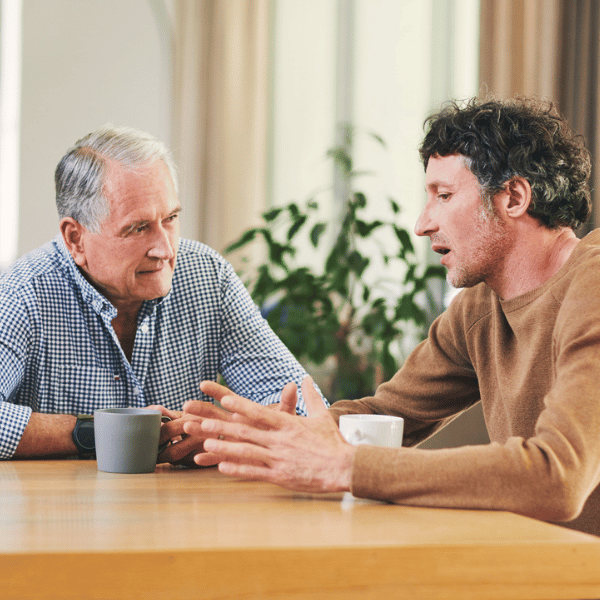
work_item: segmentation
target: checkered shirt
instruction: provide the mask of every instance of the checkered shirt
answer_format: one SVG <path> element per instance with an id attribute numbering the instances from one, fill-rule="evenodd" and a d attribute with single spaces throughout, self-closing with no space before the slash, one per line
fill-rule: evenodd
<path id="1" fill-rule="evenodd" d="M 82 276 L 60 237 L 54 240 L 23 257 L 0 277 L 0 458 L 9 458 L 13 455 L 32 412 L 76 414 L 91 414 L 96 408 L 159 405 L 178 411 L 188 399 L 211 400 L 198 389 L 201 380 L 216 380 L 219 372 L 234 392 L 265 405 L 279 401 L 281 388 L 291 380 L 299 385 L 306 372 L 272 331 L 228 262 L 215 251 L 198 242 L 181 239 L 171 292 L 163 298 L 143 303 L 138 316 L 137 329 L 131 365 L 125 357 L 111 324 L 117 310 Z M 300 392 L 296 412 L 305 415 L 305 405 Z"/>

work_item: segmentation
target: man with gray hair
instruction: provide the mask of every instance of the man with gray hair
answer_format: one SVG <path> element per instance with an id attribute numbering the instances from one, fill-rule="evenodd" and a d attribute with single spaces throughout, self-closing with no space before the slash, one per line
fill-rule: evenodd
<path id="1" fill-rule="evenodd" d="M 232 268 L 217 252 L 198 242 L 178 238 L 181 206 L 178 200 L 176 171 L 168 148 L 148 134 L 128 128 L 107 125 L 79 140 L 60 161 L 55 176 L 60 236 L 18 260 L 0 279 L 0 458 L 94 454 L 92 413 L 97 407 L 156 407 L 173 420 L 163 426 L 162 438 L 174 441 L 158 459 L 179 464 L 202 450 L 202 442 L 183 435 L 182 404 L 190 398 L 210 399 L 199 391 L 200 380 L 216 380 L 219 373 L 235 391 L 265 405 L 279 403 L 281 387 L 290 379 L 300 383 L 306 373 L 268 326 Z M 296 406 L 297 414 L 306 414 L 302 398 Z M 211 456 L 206 454 L 204 464 L 214 464 Z"/>

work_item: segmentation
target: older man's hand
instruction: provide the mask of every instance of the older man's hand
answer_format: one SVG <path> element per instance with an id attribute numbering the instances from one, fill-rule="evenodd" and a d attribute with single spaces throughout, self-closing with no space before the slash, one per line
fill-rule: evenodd
<path id="1" fill-rule="evenodd" d="M 158 405 L 154 405 L 147 408 L 161 411 L 163 415 L 168 416 L 171 420 L 161 425 L 160 445 L 170 440 L 171 443 L 158 455 L 157 463 L 163 463 L 167 462 L 176 465 L 183 465 L 192 467 L 201 466 L 205 467 L 217 465 L 218 461 L 217 457 L 204 450 L 204 443 L 207 434 L 189 435 L 184 430 L 184 424 L 190 421 L 201 422 L 199 418 L 192 414 L 181 411 L 174 411 Z M 195 403 L 205 405 L 205 415 L 214 418 L 227 418 L 230 414 L 208 402 L 193 402 Z"/>

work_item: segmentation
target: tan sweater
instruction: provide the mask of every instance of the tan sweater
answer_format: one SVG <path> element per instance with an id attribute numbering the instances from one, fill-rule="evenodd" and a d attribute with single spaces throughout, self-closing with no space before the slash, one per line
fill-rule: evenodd
<path id="1" fill-rule="evenodd" d="M 352 488 L 353 495 L 420 506 L 478 508 L 507 510 L 548 521 L 565 522 L 570 527 L 600 536 L 600 229 L 583 238 L 559 272 L 540 287 L 515 299 L 503 302 L 484 283 L 461 292 L 432 326 L 427 340 L 418 346 L 392 380 L 379 387 L 374 397 L 335 403 L 330 410 L 336 418 L 347 412 L 396 414 L 405 417 L 405 445 L 413 446 L 445 424 L 449 418 L 481 399 L 491 444 L 438 450 L 412 448 L 394 449 L 358 446 L 353 467 Z"/>

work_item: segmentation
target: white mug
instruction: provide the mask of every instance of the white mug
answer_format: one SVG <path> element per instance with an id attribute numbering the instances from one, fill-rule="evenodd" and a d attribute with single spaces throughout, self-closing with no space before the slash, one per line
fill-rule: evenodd
<path id="1" fill-rule="evenodd" d="M 340 430 L 344 438 L 352 445 L 365 444 L 388 447 L 401 447 L 403 436 L 404 419 L 400 417 L 387 415 L 365 414 L 348 414 L 340 416 L 339 423 Z"/>

